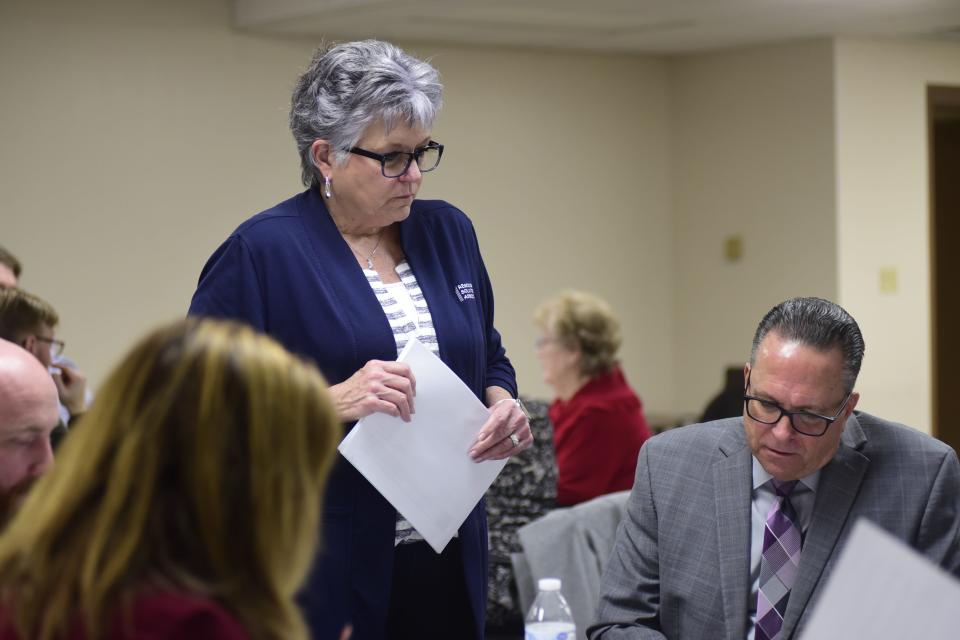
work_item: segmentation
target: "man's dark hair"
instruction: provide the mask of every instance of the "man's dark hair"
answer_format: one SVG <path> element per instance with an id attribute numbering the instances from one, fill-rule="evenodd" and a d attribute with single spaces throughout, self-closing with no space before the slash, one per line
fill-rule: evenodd
<path id="1" fill-rule="evenodd" d="M 755 363 L 756 354 L 760 344 L 771 331 L 786 340 L 794 340 L 822 352 L 839 347 L 843 358 L 843 380 L 846 393 L 852 391 L 859 373 L 865 349 L 864 341 L 858 324 L 842 307 L 828 300 L 812 297 L 791 298 L 777 305 L 768 312 L 758 325 L 753 341 L 750 360 L 752 367 Z"/>
<path id="2" fill-rule="evenodd" d="M 0 245 L 0 263 L 9 267 L 14 274 L 15 277 L 19 279 L 22 270 L 22 266 L 19 260 L 11 253 Z"/>
<path id="3" fill-rule="evenodd" d="M 40 329 L 43 324 L 53 328 L 59 323 L 59 315 L 50 304 L 38 297 L 20 289 L 6 289 L 0 288 L 0 338 L 19 344 L 28 335 Z"/>

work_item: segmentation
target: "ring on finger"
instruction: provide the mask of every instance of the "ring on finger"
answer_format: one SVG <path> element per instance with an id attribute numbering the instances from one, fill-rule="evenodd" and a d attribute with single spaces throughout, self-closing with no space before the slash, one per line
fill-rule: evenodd
<path id="1" fill-rule="evenodd" d="M 519 447 L 520 443 L 520 439 L 518 437 L 515 433 L 513 433 L 509 435 L 509 439 L 512 443 L 514 447 Z"/>

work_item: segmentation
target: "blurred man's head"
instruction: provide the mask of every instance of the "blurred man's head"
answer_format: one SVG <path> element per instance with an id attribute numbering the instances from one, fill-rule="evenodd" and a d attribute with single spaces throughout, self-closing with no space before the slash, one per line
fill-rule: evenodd
<path id="1" fill-rule="evenodd" d="M 50 304 L 36 296 L 20 289 L 0 289 L 0 338 L 17 344 L 33 354 L 45 367 L 49 367 L 53 360 L 53 352 L 61 349 L 62 345 L 55 339 L 54 330 L 59 320 L 58 315 Z"/>
<path id="2" fill-rule="evenodd" d="M 17 287 L 22 268 L 20 262 L 16 257 L 1 246 L 0 247 L 0 288 L 10 288 Z"/>
<path id="3" fill-rule="evenodd" d="M 20 502 L 33 481 L 47 470 L 53 461 L 49 436 L 59 422 L 57 389 L 46 368 L 40 364 L 34 356 L 16 345 L 0 339 L 0 525 L 5 524 Z"/>

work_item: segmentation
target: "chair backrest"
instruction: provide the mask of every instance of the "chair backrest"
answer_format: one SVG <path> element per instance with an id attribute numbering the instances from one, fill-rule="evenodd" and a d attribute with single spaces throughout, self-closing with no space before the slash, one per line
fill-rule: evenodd
<path id="1" fill-rule="evenodd" d="M 586 638 L 585 629 L 593 622 L 599 597 L 600 577 L 614 545 L 617 530 L 625 512 L 629 490 L 601 496 L 569 508 L 555 510 L 521 528 L 518 533 L 523 550 L 522 558 L 516 558 L 521 608 L 529 608 L 536 593 L 535 585 L 540 578 L 549 577 L 561 578 L 562 591 L 570 606 L 577 628 L 578 638 Z M 526 576 L 521 585 L 519 581 L 520 574 Z"/>

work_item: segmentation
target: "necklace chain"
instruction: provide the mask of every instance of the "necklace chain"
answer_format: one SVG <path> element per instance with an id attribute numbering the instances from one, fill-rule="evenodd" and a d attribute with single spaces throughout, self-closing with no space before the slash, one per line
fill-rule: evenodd
<path id="1" fill-rule="evenodd" d="M 369 255 L 365 256 L 351 243 L 348 240 L 348 245 L 356 255 L 366 262 L 367 268 L 373 270 L 374 268 L 372 261 L 378 251 L 383 235 L 383 230 L 381 230 L 378 234 L 376 243 Z"/>

